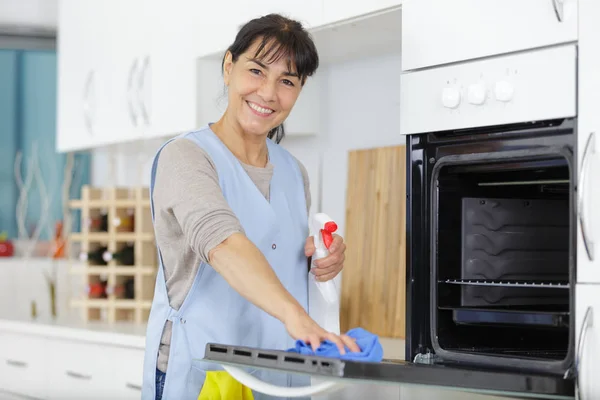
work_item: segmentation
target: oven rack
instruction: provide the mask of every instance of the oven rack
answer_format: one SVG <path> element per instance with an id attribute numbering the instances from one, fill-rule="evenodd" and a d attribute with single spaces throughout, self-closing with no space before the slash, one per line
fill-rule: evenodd
<path id="1" fill-rule="evenodd" d="M 510 281 L 482 280 L 460 279 L 447 279 L 445 280 L 439 280 L 438 283 L 448 284 L 465 285 L 485 286 L 500 287 L 508 287 L 531 288 L 567 289 L 571 288 L 569 282 L 554 282 Z"/>

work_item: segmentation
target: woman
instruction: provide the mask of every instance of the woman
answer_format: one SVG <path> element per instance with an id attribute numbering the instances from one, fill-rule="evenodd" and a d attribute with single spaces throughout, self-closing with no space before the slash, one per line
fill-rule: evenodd
<path id="1" fill-rule="evenodd" d="M 301 163 L 278 145 L 284 134 L 282 124 L 292 109 L 306 81 L 318 68 L 318 53 L 309 35 L 298 22 L 273 14 L 250 21 L 242 27 L 223 58 L 222 71 L 228 94 L 228 106 L 220 120 L 197 131 L 181 135 L 163 145 L 154 159 L 151 183 L 152 210 L 160 261 L 147 334 L 143 399 L 197 399 L 207 377 L 221 366 L 202 362 L 206 343 L 211 342 L 283 350 L 293 347 L 295 340 L 304 340 L 316 349 L 323 340 L 332 340 L 344 353 L 344 346 L 351 351 L 360 351 L 353 340 L 344 335 L 338 336 L 323 330 L 307 314 L 307 283 L 308 259 L 314 251 L 312 239 L 308 238 L 307 221 L 310 197 L 307 173 Z M 336 235 L 329 257 L 318 261 L 315 273 L 322 281 L 334 278 L 342 269 L 345 246 L 341 237 Z M 283 386 L 307 385 L 307 378 L 264 371 L 252 371 L 260 379 Z"/>

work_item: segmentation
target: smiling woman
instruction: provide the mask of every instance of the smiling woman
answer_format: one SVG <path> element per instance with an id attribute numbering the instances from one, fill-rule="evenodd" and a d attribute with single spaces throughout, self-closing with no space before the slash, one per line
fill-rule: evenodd
<path id="1" fill-rule="evenodd" d="M 360 350 L 348 336 L 327 332 L 310 318 L 307 311 L 309 260 L 315 249 L 307 225 L 310 197 L 308 177 L 304 165 L 278 144 L 284 136 L 283 124 L 293 108 L 307 79 L 314 74 L 319 64 L 319 57 L 311 37 L 298 22 L 274 13 L 248 22 L 240 31 L 224 55 L 222 63 L 223 80 L 228 92 L 228 106 L 219 120 L 196 131 L 183 134 L 165 143 L 154 159 L 151 180 L 151 200 L 157 243 L 161 256 L 152 309 L 148 323 L 143 391 L 143 399 L 174 398 L 178 399 L 217 398 L 211 388 L 224 386 L 211 384 L 223 377 L 222 366 L 202 362 L 206 344 L 212 342 L 279 350 L 293 348 L 296 340 L 303 340 L 315 349 L 325 340 L 333 341 L 342 352 Z M 342 269 L 345 246 L 338 235 L 333 242 L 330 255 L 322 260 L 315 273 L 333 279 Z M 256 378 L 280 386 L 305 386 L 309 382 L 307 377 L 266 371 L 253 371 Z"/>

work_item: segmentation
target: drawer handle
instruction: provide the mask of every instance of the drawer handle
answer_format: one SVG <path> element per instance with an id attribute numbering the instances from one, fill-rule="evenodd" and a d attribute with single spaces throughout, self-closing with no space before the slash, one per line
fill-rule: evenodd
<path id="1" fill-rule="evenodd" d="M 70 377 L 78 379 L 89 380 L 92 378 L 91 375 L 86 375 L 79 373 L 71 371 L 66 371 L 66 375 Z"/>
<path id="2" fill-rule="evenodd" d="M 139 391 L 143 390 L 142 389 L 141 385 L 138 385 L 127 382 L 126 385 L 127 388 Z"/>
<path id="3" fill-rule="evenodd" d="M 28 364 L 27 363 L 22 361 L 12 360 L 8 359 L 10 360 L 6 360 L 6 362 L 7 364 L 15 367 L 26 368 L 27 368 Z"/>

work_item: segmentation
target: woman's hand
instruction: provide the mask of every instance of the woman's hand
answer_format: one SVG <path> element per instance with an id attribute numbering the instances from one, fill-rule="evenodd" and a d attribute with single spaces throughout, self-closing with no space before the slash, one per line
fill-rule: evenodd
<path id="1" fill-rule="evenodd" d="M 341 236 L 334 234 L 334 238 L 329 250 L 329 255 L 313 262 L 314 268 L 310 270 L 316 277 L 318 281 L 324 282 L 335 278 L 343 268 L 343 264 L 345 259 L 345 254 L 346 246 Z M 306 241 L 305 248 L 305 254 L 308 258 L 313 255 L 316 249 L 313 236 L 309 236 Z"/>
<path id="2" fill-rule="evenodd" d="M 338 335 L 326 331 L 317 324 L 302 308 L 288 312 L 284 321 L 286 329 L 290 335 L 296 340 L 301 340 L 310 345 L 315 352 L 322 342 L 328 340 L 336 344 L 341 354 L 346 354 L 344 345 L 352 352 L 360 352 L 360 349 L 353 339 L 346 335 Z"/>

